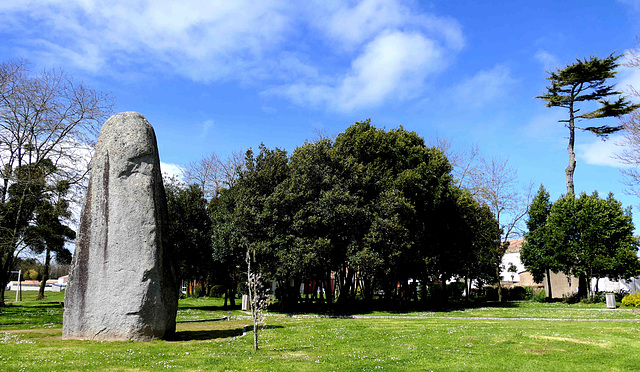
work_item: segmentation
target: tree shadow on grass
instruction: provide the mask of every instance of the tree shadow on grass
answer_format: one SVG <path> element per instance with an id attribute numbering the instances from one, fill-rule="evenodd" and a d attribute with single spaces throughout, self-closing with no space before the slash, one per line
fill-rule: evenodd
<path id="1" fill-rule="evenodd" d="M 178 310 L 193 310 L 214 311 L 228 311 L 241 310 L 241 306 L 239 305 L 235 305 L 237 306 L 226 306 L 228 307 L 220 306 L 179 306 Z"/>
<path id="2" fill-rule="evenodd" d="M 187 341 L 224 339 L 233 337 L 242 336 L 244 332 L 244 327 L 237 327 L 235 328 L 203 330 L 189 330 L 179 331 L 168 341 Z M 265 329 L 274 329 L 283 328 L 283 326 L 275 325 L 267 325 Z M 247 333 L 252 332 L 254 328 L 251 326 L 247 328 Z"/>

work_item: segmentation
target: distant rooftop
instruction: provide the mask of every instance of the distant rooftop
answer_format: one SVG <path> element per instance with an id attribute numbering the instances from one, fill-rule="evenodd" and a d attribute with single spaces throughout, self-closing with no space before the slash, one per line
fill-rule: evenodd
<path id="1" fill-rule="evenodd" d="M 509 246 L 506 251 L 505 253 L 519 253 L 524 239 L 520 238 L 522 239 L 517 239 L 509 240 Z"/>

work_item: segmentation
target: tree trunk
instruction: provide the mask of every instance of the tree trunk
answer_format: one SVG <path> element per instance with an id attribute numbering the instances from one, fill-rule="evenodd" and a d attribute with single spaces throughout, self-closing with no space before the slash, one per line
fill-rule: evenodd
<path id="1" fill-rule="evenodd" d="M 546 270 L 547 282 L 548 294 L 548 298 L 551 299 L 553 298 L 552 293 L 551 279 L 550 275 L 551 273 L 549 269 Z"/>
<path id="2" fill-rule="evenodd" d="M 499 302 L 503 302 L 503 293 L 501 283 L 500 270 L 499 266 L 497 267 L 496 268 L 497 282 L 498 296 L 498 300 Z"/>
<path id="3" fill-rule="evenodd" d="M 339 300 L 342 304 L 348 301 L 353 277 L 353 270 L 348 270 L 345 277 L 340 289 L 340 293 Z M 347 271 L 346 267 L 344 271 Z"/>
<path id="4" fill-rule="evenodd" d="M 579 298 L 585 298 L 587 297 L 588 289 L 587 278 L 586 274 L 580 274 L 579 278 L 579 282 L 578 293 Z"/>
<path id="5" fill-rule="evenodd" d="M 575 152 L 574 153 L 575 137 L 574 115 L 573 108 L 573 103 L 570 108 L 569 131 L 569 143 L 567 148 L 569 157 L 569 161 L 568 165 L 565 169 L 565 173 L 567 190 L 567 195 L 571 194 L 575 195 L 573 179 L 576 165 Z"/>
<path id="6" fill-rule="evenodd" d="M 44 264 L 42 279 L 40 285 L 39 292 L 37 298 L 37 300 L 43 300 L 45 297 L 44 293 L 46 285 L 46 283 L 49 278 L 49 272 L 51 255 L 48 247 L 46 248 L 45 261 L 45 266 Z"/>
<path id="7" fill-rule="evenodd" d="M 13 255 L 9 255 L 5 258 L 4 263 L 0 269 L 0 307 L 5 306 L 5 289 L 10 280 L 10 271 L 12 264 Z"/>
<path id="8" fill-rule="evenodd" d="M 229 287 L 229 306 L 233 308 L 234 306 L 235 308 L 235 299 L 237 291 L 237 283 L 234 281 L 236 280 L 231 280 Z"/>
<path id="9" fill-rule="evenodd" d="M 325 293 L 327 305 L 330 306 L 333 304 L 333 292 L 331 284 L 331 273 L 329 270 L 326 280 Z"/>
<path id="10" fill-rule="evenodd" d="M 465 289 L 465 297 L 467 302 L 470 300 L 471 296 L 471 283 L 467 275 L 464 277 Z"/>
<path id="11" fill-rule="evenodd" d="M 255 292 L 256 286 L 257 288 L 255 281 L 252 281 L 251 276 L 251 262 L 252 260 L 249 251 L 247 251 L 247 283 L 249 299 L 249 303 L 251 307 L 251 311 L 253 320 L 254 346 L 254 350 L 258 351 L 258 333 L 257 314 L 257 310 L 255 301 L 257 293 Z"/>

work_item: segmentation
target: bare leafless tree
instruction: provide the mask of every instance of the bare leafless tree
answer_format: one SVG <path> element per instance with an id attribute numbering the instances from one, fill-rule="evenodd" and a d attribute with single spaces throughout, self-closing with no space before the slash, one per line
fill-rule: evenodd
<path id="1" fill-rule="evenodd" d="M 621 152 L 615 156 L 622 162 L 630 167 L 621 170 L 625 177 L 625 182 L 629 188 L 627 192 L 632 195 L 640 196 L 640 112 L 635 111 L 621 118 L 621 124 L 623 128 L 623 139 L 620 144 L 623 148 Z M 634 68 L 640 68 L 640 49 L 628 51 L 624 66 Z M 628 93 L 633 96 L 640 98 L 640 93 L 634 86 L 628 86 Z"/>
<path id="2" fill-rule="evenodd" d="M 109 95 L 91 89 L 81 83 L 77 83 L 61 69 L 47 70 L 32 75 L 29 64 L 25 59 L 6 62 L 0 63 L 0 177 L 2 181 L 0 188 L 0 204 L 10 203 L 10 198 L 20 199 L 20 195 L 9 196 L 9 188 L 17 179 L 17 170 L 30 165 L 46 173 L 37 175 L 48 183 L 64 181 L 80 189 L 86 179 L 92 149 L 101 125 L 113 110 L 113 101 Z M 6 273 L 10 267 L 19 242 L 18 219 L 24 220 L 24 213 L 29 213 L 18 208 L 19 213 L 14 213 L 12 218 L 16 221 L 7 221 L 7 215 L 0 215 L 0 226 L 4 229 L 0 246 L 0 304 L 4 303 L 4 284 L 7 280 Z M 54 166 L 39 167 L 44 161 Z M 22 200 L 12 200 L 19 206 Z"/>
<path id="3" fill-rule="evenodd" d="M 478 202 L 489 207 L 502 230 L 501 243 L 500 249 L 506 249 L 508 241 L 523 234 L 523 223 L 532 199 L 533 183 L 523 184 L 519 181 L 516 169 L 509 165 L 508 159 L 496 157 L 486 158 L 482 156 L 477 145 L 472 146 L 468 152 L 456 152 L 452 150 L 451 142 L 439 139 L 435 146 L 443 151 L 452 164 L 454 178 L 458 187 L 467 189 Z M 499 280 L 500 267 L 496 267 L 496 274 Z M 501 299 L 502 295 L 500 284 L 498 281 L 499 296 Z"/>
<path id="4" fill-rule="evenodd" d="M 200 160 L 188 163 L 184 167 L 184 179 L 187 184 L 195 184 L 199 186 L 207 199 L 217 197 L 222 189 L 231 187 L 235 184 L 239 170 L 241 170 L 244 163 L 244 157 L 242 151 L 236 151 L 226 158 L 222 159 L 214 152 L 201 158 Z"/>
<path id="5" fill-rule="evenodd" d="M 507 249 L 509 240 L 522 234 L 522 225 L 532 199 L 533 182 L 523 186 L 519 183 L 516 169 L 510 166 L 507 159 L 493 157 L 489 159 L 481 159 L 479 168 L 479 172 L 473 172 L 470 181 L 475 198 L 480 202 L 489 206 L 502 230 L 501 257 Z M 502 301 L 502 291 L 500 273 L 500 265 L 496 269 L 499 301 Z"/>

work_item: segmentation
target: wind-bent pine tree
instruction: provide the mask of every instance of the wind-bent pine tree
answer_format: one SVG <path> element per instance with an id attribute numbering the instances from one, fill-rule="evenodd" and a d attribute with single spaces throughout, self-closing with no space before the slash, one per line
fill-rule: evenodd
<path id="1" fill-rule="evenodd" d="M 575 129 L 590 132 L 605 140 L 608 135 L 624 129 L 621 125 L 615 126 L 606 125 L 598 126 L 579 127 L 575 124 L 581 120 L 621 116 L 637 109 L 640 105 L 635 105 L 621 96 L 621 92 L 614 89 L 614 85 L 607 84 L 607 80 L 614 77 L 618 66 L 616 62 L 621 56 L 612 54 L 608 57 L 600 58 L 593 56 L 588 59 L 579 59 L 574 63 L 550 73 L 548 79 L 552 83 L 547 88 L 547 93 L 537 97 L 547 101 L 547 107 L 561 107 L 569 110 L 569 119 L 560 120 L 569 130 L 569 142 L 568 147 L 569 163 L 565 170 L 567 194 L 575 194 L 573 178 L 576 165 L 574 148 L 575 142 Z M 577 108 L 577 104 L 596 100 L 601 106 L 596 110 L 579 114 L 581 108 Z M 611 102 L 606 98 L 614 98 L 616 101 Z"/>

